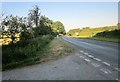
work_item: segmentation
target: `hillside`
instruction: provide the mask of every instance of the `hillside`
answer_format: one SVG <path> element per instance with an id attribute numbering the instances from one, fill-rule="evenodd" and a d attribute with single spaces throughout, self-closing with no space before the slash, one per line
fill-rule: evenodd
<path id="1" fill-rule="evenodd" d="M 70 35 L 75 37 L 84 38 L 92 37 L 96 35 L 98 33 L 106 31 L 110 31 L 114 30 L 119 29 L 117 25 L 115 26 L 108 26 L 95 28 L 91 28 L 87 27 L 80 29 L 79 28 L 70 30 L 71 31 L 67 32 L 67 35 Z M 75 34 L 78 33 L 78 35 Z"/>
<path id="2" fill-rule="evenodd" d="M 91 38 L 94 39 L 108 41 L 116 42 L 120 42 L 120 30 L 111 30 L 113 31 L 109 31 L 105 32 L 106 31 L 99 33 L 98 33 L 94 36 Z"/>

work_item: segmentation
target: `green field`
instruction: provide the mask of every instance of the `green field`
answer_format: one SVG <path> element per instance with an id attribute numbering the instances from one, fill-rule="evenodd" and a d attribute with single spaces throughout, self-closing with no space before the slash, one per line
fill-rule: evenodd
<path id="1" fill-rule="evenodd" d="M 67 35 L 70 35 L 77 38 L 88 38 L 93 39 L 106 41 L 119 42 L 119 37 L 120 39 L 119 34 L 120 36 L 119 32 L 120 28 L 119 29 L 117 25 L 115 26 L 109 26 L 94 28 L 90 28 L 88 27 L 80 29 L 79 28 L 70 30 L 71 31 L 67 32 Z M 75 34 L 78 33 L 77 35 Z"/>
<path id="2" fill-rule="evenodd" d="M 92 37 L 98 33 L 105 31 L 111 31 L 119 28 L 117 27 L 119 26 L 108 26 L 104 27 L 92 28 L 90 28 L 88 27 L 80 29 L 79 28 L 70 30 L 71 31 L 67 32 L 67 35 L 71 34 L 73 36 L 81 38 L 85 38 Z M 78 36 L 75 34 L 78 33 Z"/>
<path id="3" fill-rule="evenodd" d="M 104 32 L 106 31 L 99 33 L 98 33 L 94 36 L 91 38 L 93 39 L 107 41 L 116 42 L 120 42 L 120 30 L 114 30 L 110 31 Z"/>

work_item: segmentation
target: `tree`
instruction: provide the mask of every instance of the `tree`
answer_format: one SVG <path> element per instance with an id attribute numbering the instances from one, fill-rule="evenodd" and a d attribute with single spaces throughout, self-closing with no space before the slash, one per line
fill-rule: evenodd
<path id="1" fill-rule="evenodd" d="M 8 16 L 2 21 L 3 25 L 2 23 L 3 32 L 2 35 L 6 35 L 6 36 L 11 38 L 12 39 L 12 43 L 14 43 L 16 38 L 16 33 L 19 33 L 18 27 L 19 29 L 19 24 L 18 19 L 19 19 L 16 15 L 15 17 L 11 15 L 8 17 Z"/>
<path id="2" fill-rule="evenodd" d="M 35 27 L 38 27 L 38 23 L 40 16 L 40 10 L 38 6 L 36 4 L 33 9 L 29 11 L 31 12 L 28 14 L 28 18 L 29 18 L 32 23 L 33 21 L 33 26 L 35 23 Z"/>
<path id="3" fill-rule="evenodd" d="M 36 4 L 32 10 L 31 9 L 28 15 L 28 26 L 30 27 L 31 31 L 32 33 L 33 31 L 33 38 L 35 38 L 37 36 L 38 30 L 40 27 L 39 26 L 40 14 L 40 10 L 38 6 Z"/>
<path id="4" fill-rule="evenodd" d="M 120 23 L 117 24 L 118 29 L 120 29 Z"/>
<path id="5" fill-rule="evenodd" d="M 41 16 L 40 21 L 40 23 L 44 24 L 44 26 L 46 26 L 50 27 L 53 23 L 53 21 L 49 19 L 49 18 L 45 16 Z"/>
<path id="6" fill-rule="evenodd" d="M 51 26 L 53 22 L 53 21 L 48 18 L 49 17 L 41 16 L 41 18 L 39 22 L 40 22 L 40 27 L 39 25 L 40 29 L 40 34 L 42 35 L 51 34 L 52 33 Z"/>
<path id="7" fill-rule="evenodd" d="M 2 24 L 2 30 L 3 28 L 2 36 L 6 36 L 7 38 L 11 38 L 12 39 L 12 43 L 11 41 L 12 45 L 14 43 L 16 43 L 16 38 L 17 40 L 18 36 L 16 36 L 19 32 L 20 35 L 19 37 L 21 41 L 22 40 L 26 41 L 30 36 L 30 34 L 27 28 L 27 24 L 26 23 L 25 18 L 16 16 L 9 15 L 11 16 L 7 16 L 3 19 Z"/>
<path id="8" fill-rule="evenodd" d="M 70 35 L 72 36 L 77 34 L 75 33 L 80 33 L 82 31 L 78 28 L 74 29 L 72 29 L 67 32 L 67 35 L 71 34 Z"/>
<path id="9" fill-rule="evenodd" d="M 54 33 L 55 32 L 59 34 L 65 34 L 65 32 L 64 25 L 59 21 L 54 22 L 51 26 L 51 27 Z"/>

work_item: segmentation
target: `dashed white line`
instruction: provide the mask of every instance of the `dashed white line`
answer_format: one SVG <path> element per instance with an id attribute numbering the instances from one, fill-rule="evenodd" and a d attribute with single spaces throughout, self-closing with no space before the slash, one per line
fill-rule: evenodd
<path id="1" fill-rule="evenodd" d="M 118 70 L 118 68 L 113 68 L 116 70 Z"/>
<path id="2" fill-rule="evenodd" d="M 89 56 L 88 57 L 93 58 L 95 57 L 91 55 L 87 55 Z"/>
<path id="3" fill-rule="evenodd" d="M 117 80 L 118 80 L 118 78 L 114 79 Z"/>
<path id="4" fill-rule="evenodd" d="M 96 63 L 90 63 L 95 67 L 99 67 L 100 65 Z"/>
<path id="5" fill-rule="evenodd" d="M 117 67 L 113 68 L 117 71 L 120 71 L 119 68 L 115 68 Z"/>
<path id="6" fill-rule="evenodd" d="M 80 52 L 82 53 L 85 52 L 81 50 Z"/>
<path id="7" fill-rule="evenodd" d="M 96 58 L 94 58 L 94 60 L 98 61 L 102 61 L 100 59 Z"/>
<path id="8" fill-rule="evenodd" d="M 90 60 L 88 59 L 84 59 L 85 61 L 90 62 Z"/>
<path id="9" fill-rule="evenodd" d="M 103 69 L 99 69 L 106 74 L 112 73 L 111 72 L 111 71 L 107 69 L 101 68 Z"/>
<path id="10" fill-rule="evenodd" d="M 108 66 L 110 66 L 110 64 L 106 62 L 101 62 L 104 64 Z"/>
<path id="11" fill-rule="evenodd" d="M 83 53 L 86 55 L 88 55 L 88 53 Z"/>
<path id="12" fill-rule="evenodd" d="M 80 58 L 84 58 L 84 56 L 80 56 Z"/>

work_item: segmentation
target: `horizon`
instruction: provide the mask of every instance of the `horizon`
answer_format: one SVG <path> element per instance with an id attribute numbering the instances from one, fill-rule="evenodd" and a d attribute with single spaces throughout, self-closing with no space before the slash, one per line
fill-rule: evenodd
<path id="1" fill-rule="evenodd" d="M 33 8 L 34 5 L 38 5 L 40 9 L 41 13 L 41 15 L 44 15 L 51 19 L 51 20 L 56 21 L 61 21 L 65 27 L 66 32 L 67 32 L 72 29 L 87 27 L 94 28 L 98 27 L 111 26 L 116 25 L 118 22 L 118 3 L 116 2 L 77 2 L 72 3 L 70 2 L 38 2 L 40 3 L 36 2 L 3 2 L 2 4 L 2 8 L 5 13 L 5 15 L 11 15 L 9 14 L 20 16 L 27 16 L 29 10 Z"/>
<path id="2" fill-rule="evenodd" d="M 98 27 L 88 27 L 91 28 L 100 28 L 112 26 L 116 26 L 118 24 L 114 25 L 111 25 Z M 82 29 L 87 27 L 77 28 L 78 27 L 71 29 L 66 32 L 70 32 L 68 31 L 75 29 Z"/>

